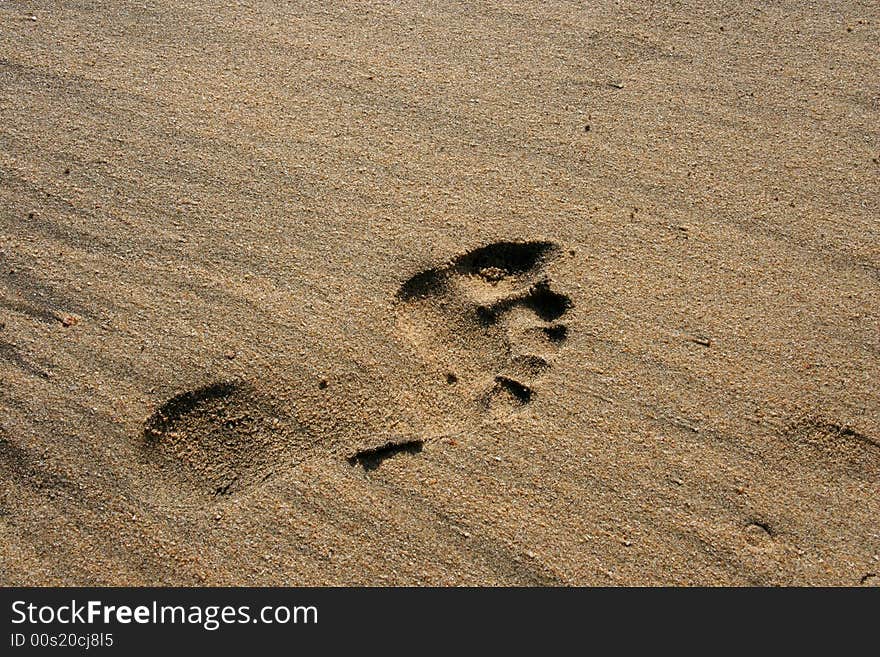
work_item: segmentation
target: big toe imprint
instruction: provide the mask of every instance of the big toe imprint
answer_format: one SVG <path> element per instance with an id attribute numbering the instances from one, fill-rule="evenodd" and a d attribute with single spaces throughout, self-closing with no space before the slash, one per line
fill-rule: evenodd
<path id="1" fill-rule="evenodd" d="M 534 395 L 533 384 L 550 365 L 553 354 L 568 337 L 568 326 L 560 321 L 572 306 L 571 298 L 556 290 L 547 272 L 547 265 L 560 251 L 552 242 L 532 241 L 528 242 L 497 242 L 462 254 L 443 265 L 417 273 L 400 286 L 396 299 L 398 326 L 425 359 L 446 370 L 447 381 L 475 390 L 484 407 L 502 412 L 523 407 L 531 402 Z"/>
<path id="2" fill-rule="evenodd" d="M 177 395 L 166 402 L 147 420 L 144 431 L 145 444 L 149 457 L 174 474 L 190 481 L 199 489 L 216 496 L 233 494 L 266 479 L 284 464 L 288 464 L 311 444 L 309 434 L 296 419 L 289 408 L 257 391 L 251 384 L 243 381 L 221 381 Z"/>

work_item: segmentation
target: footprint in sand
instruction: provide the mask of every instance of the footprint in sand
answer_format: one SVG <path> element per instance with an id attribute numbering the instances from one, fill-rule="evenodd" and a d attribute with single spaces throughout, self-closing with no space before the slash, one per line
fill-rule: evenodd
<path id="1" fill-rule="evenodd" d="M 568 297 L 554 290 L 545 268 L 559 248 L 548 242 L 499 242 L 462 254 L 443 266 L 418 273 L 403 284 L 395 298 L 399 325 L 427 359 L 437 361 L 449 384 L 471 392 L 482 410 L 501 416 L 528 405 L 535 395 L 533 384 L 550 365 L 552 354 L 567 338 L 567 326 L 559 321 L 572 305 Z M 330 444 L 299 421 L 294 408 L 244 381 L 220 381 L 176 395 L 160 406 L 146 422 L 143 433 L 144 446 L 152 462 L 214 497 L 238 494 L 299 462 L 320 445 Z M 406 436 L 382 436 L 366 442 L 370 444 L 348 456 L 348 462 L 369 472 L 396 455 L 419 453 L 426 441 Z"/>
<path id="2" fill-rule="evenodd" d="M 221 381 L 174 396 L 157 409 L 146 422 L 143 435 L 145 447 L 153 461 L 213 496 L 231 495 L 268 478 L 280 467 L 299 460 L 312 444 L 308 431 L 297 421 L 291 409 L 259 392 L 251 384 L 240 381 Z"/>
<path id="3" fill-rule="evenodd" d="M 791 455 L 806 464 L 870 481 L 877 481 L 880 476 L 880 443 L 875 439 L 841 423 L 830 421 L 820 416 L 808 415 L 795 420 L 783 430 L 783 435 L 791 446 Z"/>
<path id="4" fill-rule="evenodd" d="M 423 271 L 408 279 L 398 291 L 396 301 L 398 324 L 404 335 L 415 345 L 421 356 L 444 370 L 447 382 L 467 391 L 486 410 L 498 417 L 528 406 L 535 395 L 534 384 L 551 364 L 552 355 L 567 338 L 569 328 L 560 321 L 572 305 L 569 297 L 555 290 L 546 270 L 551 259 L 558 254 L 559 248 L 551 242 L 498 242 L 462 254 L 442 266 Z"/>

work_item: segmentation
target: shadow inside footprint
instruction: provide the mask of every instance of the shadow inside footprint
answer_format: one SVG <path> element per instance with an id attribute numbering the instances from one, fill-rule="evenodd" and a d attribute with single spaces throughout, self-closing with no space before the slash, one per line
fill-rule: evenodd
<path id="1" fill-rule="evenodd" d="M 510 377 L 500 375 L 495 378 L 496 385 L 491 388 L 487 397 L 487 403 L 490 405 L 494 404 L 503 399 L 515 405 L 523 405 L 528 404 L 531 400 L 533 393 L 532 389 L 528 386 Z"/>
<path id="2" fill-rule="evenodd" d="M 347 459 L 351 466 L 359 465 L 368 472 L 378 469 L 384 461 L 401 454 L 417 454 L 421 452 L 424 446 L 424 440 L 412 439 L 387 440 L 379 446 L 360 450 Z"/>
<path id="3" fill-rule="evenodd" d="M 443 265 L 417 273 L 402 284 L 397 294 L 398 327 L 428 361 L 434 361 L 447 372 L 455 372 L 456 381 L 469 379 L 484 407 L 494 411 L 515 410 L 529 404 L 534 396 L 533 383 L 550 365 L 550 356 L 568 338 L 568 327 L 559 321 L 573 305 L 568 296 L 556 290 L 546 270 L 550 261 L 560 250 L 550 241 L 513 242 L 502 241 L 465 252 Z"/>
<path id="4" fill-rule="evenodd" d="M 292 414 L 274 401 L 259 393 L 248 383 L 240 381 L 221 381 L 176 395 L 163 404 L 146 422 L 144 430 L 145 446 L 150 457 L 157 460 L 166 468 L 194 482 L 197 487 L 214 496 L 230 495 L 266 478 L 308 444 L 308 435 Z"/>

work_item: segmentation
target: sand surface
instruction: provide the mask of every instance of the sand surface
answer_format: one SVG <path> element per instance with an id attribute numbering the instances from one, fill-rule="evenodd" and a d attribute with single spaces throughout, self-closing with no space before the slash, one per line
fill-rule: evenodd
<path id="1" fill-rule="evenodd" d="M 872 585 L 880 581 L 880 7 L 876 2 L 314 2 L 171 0 L 43 2 L 0 0 L 0 584 L 89 584 Z"/>

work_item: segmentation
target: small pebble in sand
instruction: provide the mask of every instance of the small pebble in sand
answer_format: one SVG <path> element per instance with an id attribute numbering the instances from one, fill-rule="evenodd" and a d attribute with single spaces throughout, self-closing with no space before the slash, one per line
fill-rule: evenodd
<path id="1" fill-rule="evenodd" d="M 498 267 L 483 267 L 479 272 L 481 277 L 491 282 L 496 282 L 502 280 L 506 274 L 505 270 Z"/>

